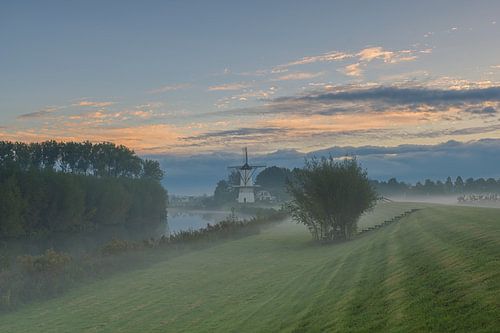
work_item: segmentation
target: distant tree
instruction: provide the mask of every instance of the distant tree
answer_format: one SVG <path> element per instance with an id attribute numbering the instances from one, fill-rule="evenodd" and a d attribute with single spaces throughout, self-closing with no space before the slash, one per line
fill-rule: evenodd
<path id="1" fill-rule="evenodd" d="M 485 179 L 483 178 L 479 178 L 474 181 L 474 185 L 475 191 L 484 192 L 487 190 L 487 183 Z"/>
<path id="2" fill-rule="evenodd" d="M 265 169 L 258 174 L 256 178 L 256 184 L 266 188 L 286 188 L 287 179 L 291 177 L 291 171 L 287 168 L 283 168 L 275 166 L 265 168 Z"/>
<path id="3" fill-rule="evenodd" d="M 467 178 L 465 182 L 465 191 L 468 192 L 474 192 L 475 190 L 475 182 L 473 178 Z"/>
<path id="4" fill-rule="evenodd" d="M 215 205 L 221 205 L 225 203 L 231 202 L 235 202 L 237 197 L 237 193 L 236 189 L 229 184 L 227 180 L 220 180 L 217 184 L 214 193 L 213 200 Z"/>
<path id="5" fill-rule="evenodd" d="M 22 195 L 15 175 L 10 175 L 9 177 L 3 180 L 0 179 L 0 236 L 18 237 L 24 233 L 22 222 L 22 214 L 24 206 L 24 203 L 22 199 Z"/>
<path id="6" fill-rule="evenodd" d="M 42 156 L 43 160 L 42 162 L 45 169 L 53 170 L 56 166 L 56 164 L 58 161 L 60 157 L 61 147 L 62 146 L 55 141 L 47 141 L 42 143 L 41 144 Z"/>
<path id="7" fill-rule="evenodd" d="M 495 192 L 497 189 L 497 185 L 498 187 L 496 180 L 493 178 L 488 178 L 486 181 L 486 187 L 487 191 L 491 192 Z"/>
<path id="8" fill-rule="evenodd" d="M 455 181 L 454 187 L 456 192 L 461 193 L 464 191 L 464 182 L 461 176 L 458 176 Z"/>
<path id="9" fill-rule="evenodd" d="M 143 175 L 142 173 L 142 178 L 150 179 L 158 181 L 162 180 L 164 176 L 164 172 L 162 170 L 158 161 L 150 160 L 147 159 L 142 162 Z"/>
<path id="10" fill-rule="evenodd" d="M 435 184 L 434 190 L 434 194 L 441 194 L 445 193 L 446 189 L 445 190 L 445 185 L 441 180 L 437 180 Z"/>
<path id="11" fill-rule="evenodd" d="M 234 170 L 232 170 L 229 174 L 227 180 L 227 181 L 230 186 L 233 186 L 240 185 L 240 175 L 238 171 Z"/>
<path id="12" fill-rule="evenodd" d="M 288 168 L 284 168 L 275 166 L 267 167 L 256 176 L 256 184 L 267 190 L 282 200 L 290 199 L 286 192 L 287 180 L 291 178 L 292 173 Z"/>
<path id="13" fill-rule="evenodd" d="M 294 171 L 293 177 L 288 184 L 288 190 L 292 196 L 292 200 L 289 205 L 294 220 L 305 225 L 310 231 L 314 239 L 320 241 L 343 240 L 350 239 L 356 230 L 358 218 L 366 211 L 373 207 L 377 199 L 377 195 L 368 179 L 367 174 L 358 163 L 356 159 L 346 159 L 339 162 L 331 158 L 324 158 L 307 160 L 304 168 Z"/>
<path id="14" fill-rule="evenodd" d="M 427 195 L 433 194 L 435 190 L 435 184 L 432 180 L 428 179 L 426 179 L 424 185 L 423 184 L 425 193 Z"/>
<path id="15" fill-rule="evenodd" d="M 453 181 L 452 181 L 451 177 L 447 177 L 446 181 L 444 185 L 444 189 L 447 194 L 452 193 L 453 193 L 454 189 Z"/>

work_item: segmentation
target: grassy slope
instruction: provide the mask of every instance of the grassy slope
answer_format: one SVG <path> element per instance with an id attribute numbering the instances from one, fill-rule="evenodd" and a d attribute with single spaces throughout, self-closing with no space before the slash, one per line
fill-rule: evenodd
<path id="1" fill-rule="evenodd" d="M 77 289 L 60 298 L 39 304 L 34 304 L 14 313 L 0 316 L 0 332 L 258 332 L 384 331 L 415 332 L 432 331 L 495 332 L 500 326 L 500 210 L 437 206 L 424 209 L 403 220 L 344 244 L 321 246 L 311 244 L 308 235 L 301 226 L 285 223 L 267 230 L 259 235 L 225 243 L 201 252 L 195 252 L 158 264 L 147 269 L 124 274 Z"/>
<path id="2" fill-rule="evenodd" d="M 418 208 L 431 206 L 430 204 L 426 204 L 409 202 L 391 202 L 387 203 L 383 202 L 384 203 L 378 203 L 374 208 L 374 209 L 361 216 L 360 220 L 358 222 L 358 231 L 361 231 L 373 226 L 382 224 L 384 221 L 389 220 L 395 216 L 399 215 L 414 208 Z"/>

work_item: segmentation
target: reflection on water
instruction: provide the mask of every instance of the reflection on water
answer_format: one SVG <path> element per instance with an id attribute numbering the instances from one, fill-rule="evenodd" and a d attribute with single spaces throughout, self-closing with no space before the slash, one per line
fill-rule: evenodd
<path id="1" fill-rule="evenodd" d="M 134 241 L 140 241 L 151 238 L 158 238 L 164 235 L 190 229 L 195 230 L 201 228 L 206 227 L 207 223 L 214 224 L 227 218 L 232 213 L 229 211 L 191 211 L 175 209 L 169 209 L 168 214 L 167 223 L 152 226 L 144 225 L 138 227 L 121 225 L 115 226 L 111 225 L 107 226 L 101 226 L 97 231 L 85 233 L 67 234 L 69 233 L 53 234 L 49 238 L 22 240 L 0 240 L 0 255 L 6 255 L 13 258 L 18 255 L 25 254 L 37 255 L 44 252 L 47 248 L 68 253 L 72 255 L 77 255 L 94 251 L 99 248 L 112 239 L 120 239 Z M 238 213 L 234 213 L 238 219 L 250 219 L 251 215 Z"/>
<path id="2" fill-rule="evenodd" d="M 178 210 L 170 209 L 168 213 L 166 234 L 171 233 L 192 229 L 194 230 L 206 227 L 207 223 L 214 224 L 227 218 L 232 213 L 229 211 L 210 211 Z M 247 219 L 251 217 L 249 214 L 235 213 L 236 217 L 239 219 Z"/>

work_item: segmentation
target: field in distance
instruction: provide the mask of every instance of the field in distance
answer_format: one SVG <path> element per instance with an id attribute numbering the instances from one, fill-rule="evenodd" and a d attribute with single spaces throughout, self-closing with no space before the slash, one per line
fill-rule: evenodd
<path id="1" fill-rule="evenodd" d="M 156 264 L 148 268 L 125 273 L 72 290 L 60 298 L 29 305 L 18 311 L 0 316 L 0 332 L 322 332 L 371 331 L 422 332 L 496 332 L 500 326 L 500 211 L 496 209 L 433 205 L 427 206 L 405 218 L 349 242 L 330 245 L 318 245 L 311 243 L 309 235 L 303 226 L 287 222 L 266 229 L 258 235 L 232 241 Z M 397 209 L 386 203 L 385 209 Z"/>

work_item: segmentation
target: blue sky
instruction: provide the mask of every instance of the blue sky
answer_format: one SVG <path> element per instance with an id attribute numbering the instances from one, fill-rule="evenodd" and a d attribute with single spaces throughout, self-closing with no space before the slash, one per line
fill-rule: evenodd
<path id="1" fill-rule="evenodd" d="M 255 152 L 266 153 L 288 148 L 308 152 L 335 146 L 397 146 L 403 144 L 437 144 L 451 140 L 464 142 L 489 138 L 500 138 L 500 2 L 492 1 L 129 1 L 3 1 L 0 6 L 0 139 L 31 141 L 46 139 L 108 141 L 126 144 L 143 154 L 189 155 L 218 152 L 239 152 L 243 145 Z M 411 91 L 413 98 L 400 98 Z"/>

